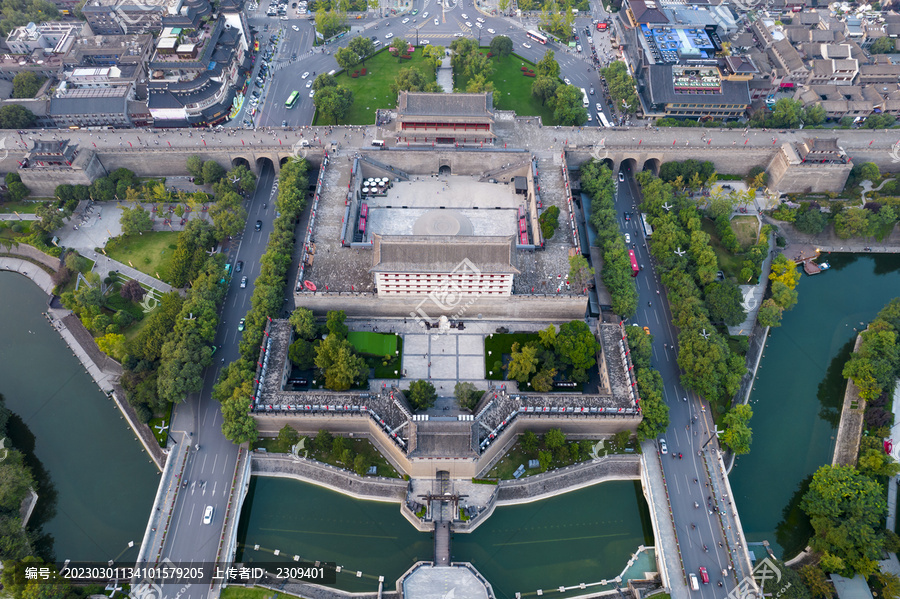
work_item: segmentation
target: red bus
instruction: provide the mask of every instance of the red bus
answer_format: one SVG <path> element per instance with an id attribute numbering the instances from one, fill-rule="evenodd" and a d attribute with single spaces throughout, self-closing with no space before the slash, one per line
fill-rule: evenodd
<path id="1" fill-rule="evenodd" d="M 361 206 L 360 215 L 364 218 L 368 217 L 367 216 L 368 208 L 366 203 L 362 203 Z"/>
<path id="2" fill-rule="evenodd" d="M 636 277 L 640 271 L 640 268 L 636 259 L 634 250 L 629 250 L 629 255 L 632 271 L 632 277 Z"/>
<path id="3" fill-rule="evenodd" d="M 521 231 L 520 236 L 520 241 L 521 245 L 528 245 L 527 233 Z"/>
<path id="4" fill-rule="evenodd" d="M 603 31 L 607 29 L 607 24 L 603 22 L 599 23 L 597 23 L 597 27 L 596 25 L 598 31 Z"/>
<path id="5" fill-rule="evenodd" d="M 520 233 L 525 233 L 527 230 L 526 221 L 524 218 L 519 221 L 519 227 Z"/>
<path id="6" fill-rule="evenodd" d="M 366 223 L 366 219 L 364 218 L 360 218 L 359 223 L 359 231 L 362 233 L 366 232 L 365 231 Z"/>

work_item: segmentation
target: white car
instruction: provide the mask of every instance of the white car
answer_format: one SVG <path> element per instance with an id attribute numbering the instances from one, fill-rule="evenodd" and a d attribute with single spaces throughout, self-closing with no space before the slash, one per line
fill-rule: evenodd
<path id="1" fill-rule="evenodd" d="M 602 106 L 600 103 L 596 103 L 596 110 L 598 113 L 598 114 L 602 112 Z"/>
<path id="2" fill-rule="evenodd" d="M 310 90 L 309 97 L 312 98 L 314 97 L 315 91 L 316 90 Z"/>
<path id="3" fill-rule="evenodd" d="M 484 19 L 479 17 L 479 18 L 476 19 L 476 21 L 483 24 L 485 21 Z"/>
<path id="4" fill-rule="evenodd" d="M 424 12 L 422 16 L 423 19 L 427 19 L 429 14 L 428 12 Z"/>
<path id="5" fill-rule="evenodd" d="M 394 35 L 393 33 L 389 33 L 385 35 L 386 40 L 387 39 L 391 39 Z"/>
<path id="6" fill-rule="evenodd" d="M 402 20 L 402 24 L 407 24 L 409 22 L 409 18 L 405 18 Z"/>
<path id="7" fill-rule="evenodd" d="M 457 37 L 455 38 L 462 37 L 464 34 L 462 32 L 458 32 L 453 34 L 453 37 Z"/>
<path id="8" fill-rule="evenodd" d="M 466 24 L 466 26 L 471 28 L 473 26 L 472 23 L 467 21 L 465 24 Z"/>
<path id="9" fill-rule="evenodd" d="M 461 15 L 464 20 L 467 20 L 468 18 L 467 14 L 463 13 Z"/>
<path id="10" fill-rule="evenodd" d="M 625 243 L 627 244 L 631 243 L 631 241 L 630 234 L 625 233 L 627 234 L 624 235 Z"/>
<path id="11" fill-rule="evenodd" d="M 565 78 L 564 81 L 566 85 L 571 85 L 571 81 L 567 78 Z"/>
<path id="12" fill-rule="evenodd" d="M 527 49 L 531 49 L 532 47 L 529 43 L 525 42 L 527 43 L 523 43 L 522 46 Z"/>
<path id="13" fill-rule="evenodd" d="M 489 28 L 488 30 L 487 28 L 487 32 L 491 34 L 494 34 L 495 32 L 494 30 Z"/>
<path id="14" fill-rule="evenodd" d="M 588 112 L 587 115 L 587 120 L 588 122 L 592 122 L 592 117 L 591 113 Z"/>
<path id="15" fill-rule="evenodd" d="M 304 72 L 301 77 L 304 80 L 308 78 L 310 74 L 309 72 Z"/>
<path id="16" fill-rule="evenodd" d="M 475 25 L 477 27 L 480 29 L 484 27 L 483 26 L 481 23 L 476 22 Z"/>
<path id="17" fill-rule="evenodd" d="M 312 86 L 313 82 L 313 80 L 308 80 L 306 84 L 306 88 L 310 88 Z"/>
<path id="18" fill-rule="evenodd" d="M 434 20 L 434 25 L 437 26 L 439 25 L 439 20 L 440 19 L 436 18 Z"/>
<path id="19" fill-rule="evenodd" d="M 282 16 L 281 19 L 282 21 L 286 21 L 290 19 L 286 16 Z"/>
<path id="20" fill-rule="evenodd" d="M 207 525 L 211 524 L 213 513 L 213 506 L 210 505 L 206 507 L 203 518 L 203 525 Z"/>
<path id="21" fill-rule="evenodd" d="M 292 30 L 297 31 L 299 31 L 299 27 L 295 25 L 292 25 Z"/>
<path id="22" fill-rule="evenodd" d="M 430 45 L 430 41 L 426 39 L 420 41 L 422 46 L 426 46 Z"/>

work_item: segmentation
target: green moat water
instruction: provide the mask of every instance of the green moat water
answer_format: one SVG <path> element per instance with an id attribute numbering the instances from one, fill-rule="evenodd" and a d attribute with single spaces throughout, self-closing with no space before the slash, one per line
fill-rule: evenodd
<path id="1" fill-rule="evenodd" d="M 832 269 L 815 276 L 804 276 L 798 286 L 799 304 L 785 314 L 782 326 L 771 331 L 751 398 L 754 415 L 750 425 L 753 431 L 752 453 L 738 459 L 729 477 L 748 542 L 768 540 L 778 555 L 793 556 L 804 547 L 811 531 L 808 521 L 796 506 L 816 468 L 831 462 L 846 381 L 841 377 L 842 368 L 852 349 L 857 329 L 861 331 L 885 304 L 900 294 L 900 255 L 857 255 L 840 254 L 827 256 Z"/>
<path id="2" fill-rule="evenodd" d="M 0 345 L 0 391 L 5 397 L 7 407 L 16 415 L 10 423 L 10 444 L 27 453 L 39 485 L 40 499 L 30 524 L 40 526 L 45 536 L 40 544 L 43 554 L 52 551 L 58 560 L 103 561 L 122 555 L 121 559 L 136 558 L 159 481 L 155 467 L 114 404 L 101 392 L 62 339 L 44 317 L 48 298 L 36 285 L 16 273 L 0 272 L 0 328 L 3 332 L 3 341 Z M 130 540 L 136 544 L 134 548 L 126 549 Z"/>
<path id="3" fill-rule="evenodd" d="M 471 534 L 454 534 L 451 550 L 454 561 L 470 561 L 487 578 L 500 598 L 514 597 L 515 592 L 526 592 L 599 581 L 619 575 L 640 545 L 653 545 L 648 511 L 638 483 L 617 481 L 597 485 L 538 502 L 499 508 Z M 378 575 L 384 575 L 387 589 L 392 589 L 397 578 L 416 561 L 433 559 L 433 535 L 416 531 L 401 515 L 397 504 L 361 501 L 309 484 L 281 478 L 254 477 L 244 506 L 238 537 L 237 561 L 273 561 L 273 550 L 280 549 L 281 559 L 291 560 L 294 554 L 309 560 L 333 561 L 345 569 L 338 576 L 338 586 L 351 591 L 371 591 L 377 589 Z"/>

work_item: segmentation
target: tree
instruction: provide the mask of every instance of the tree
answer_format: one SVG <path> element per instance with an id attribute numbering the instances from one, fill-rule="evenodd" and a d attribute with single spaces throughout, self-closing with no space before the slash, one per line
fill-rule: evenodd
<path id="1" fill-rule="evenodd" d="M 15 75 L 13 79 L 13 92 L 12 97 L 18 99 L 34 98 L 44 82 L 43 78 L 32 72 L 28 71 L 24 71 Z"/>
<path id="2" fill-rule="evenodd" d="M 578 370 L 585 370 L 594 365 L 597 346 L 597 342 L 587 323 L 583 321 L 571 321 L 560 326 L 555 345 L 557 355 L 563 363 L 567 364 Z"/>
<path id="3" fill-rule="evenodd" d="M 211 184 L 216 183 L 224 177 L 226 173 L 225 169 L 214 160 L 209 160 L 203 163 L 202 171 L 204 183 Z"/>
<path id="4" fill-rule="evenodd" d="M 880 54 L 893 53 L 897 52 L 896 45 L 896 39 L 887 36 L 883 36 L 876 39 L 869 48 L 871 54 Z"/>
<path id="5" fill-rule="evenodd" d="M 537 372 L 531 380 L 531 385 L 534 390 L 538 392 L 548 392 L 552 390 L 553 386 L 553 380 L 557 373 L 556 368 L 543 368 Z"/>
<path id="6" fill-rule="evenodd" d="M 303 307 L 297 307 L 292 313 L 289 319 L 290 324 L 292 325 L 299 338 L 310 340 L 316 336 L 317 327 L 315 318 L 311 310 Z"/>
<path id="7" fill-rule="evenodd" d="M 196 155 L 191 155 L 186 161 L 186 169 L 195 179 L 195 183 L 199 185 L 203 183 L 203 163 L 202 158 Z"/>
<path id="8" fill-rule="evenodd" d="M 545 105 L 548 100 L 552 99 L 556 92 L 557 87 L 559 86 L 558 81 L 555 77 L 543 76 L 538 76 L 532 84 L 531 92 L 533 96 L 541 100 L 542 105 Z"/>
<path id="9" fill-rule="evenodd" d="M 865 235 L 869 228 L 868 218 L 870 213 L 865 208 L 856 206 L 842 211 L 836 215 L 834 220 L 835 226 L 835 231 L 840 238 L 845 239 L 852 237 L 856 237 Z"/>
<path id="10" fill-rule="evenodd" d="M 802 119 L 805 125 L 818 126 L 825 122 L 827 115 L 825 108 L 819 103 L 804 107 Z"/>
<path id="11" fill-rule="evenodd" d="M 669 422 L 669 408 L 663 398 L 663 381 L 659 372 L 648 368 L 640 368 L 637 373 L 638 388 L 641 399 L 641 409 L 643 416 L 642 420 L 637 429 L 637 436 L 640 441 L 656 438 L 668 428 Z"/>
<path id="12" fill-rule="evenodd" d="M 306 339 L 299 338 L 290 345 L 288 355 L 291 362 L 297 365 L 297 367 L 303 370 L 311 369 L 315 364 L 315 360 L 317 353 L 317 344 Z"/>
<path id="13" fill-rule="evenodd" d="M 245 226 L 247 213 L 240 195 L 232 191 L 228 191 L 209 207 L 208 212 L 216 233 L 216 239 L 221 240 L 239 234 Z"/>
<path id="14" fill-rule="evenodd" d="M 357 475 L 362 476 L 366 475 L 370 465 L 370 462 L 367 456 L 363 454 L 358 454 L 354 457 L 352 466 Z"/>
<path id="15" fill-rule="evenodd" d="M 853 466 L 841 465 L 835 466 L 823 465 L 814 474 L 808 490 L 800 502 L 800 506 L 810 518 L 815 534 L 809 543 L 813 550 L 819 552 L 826 552 L 844 560 L 848 569 L 867 577 L 875 571 L 884 545 L 884 533 L 882 521 L 887 511 L 886 501 L 881 485 L 875 480 L 859 473 Z"/>
<path id="16" fill-rule="evenodd" d="M 315 365 L 325 373 L 325 384 L 326 388 L 337 391 L 344 391 L 350 388 L 356 382 L 364 382 L 368 375 L 368 367 L 362 357 L 356 355 L 349 341 L 336 334 L 330 334 L 318 345 L 315 361 Z"/>
<path id="17" fill-rule="evenodd" d="M 313 99 L 314 104 L 316 108 L 320 113 L 325 122 L 329 122 L 333 124 L 337 124 L 339 120 L 343 119 L 352 104 L 354 99 L 352 91 L 343 86 L 334 86 L 325 88 L 316 93 Z"/>
<path id="18" fill-rule="evenodd" d="M 437 395 L 435 388 L 430 382 L 423 380 L 418 380 L 411 383 L 409 389 L 408 396 L 410 403 L 414 410 L 419 411 L 426 410 L 434 405 Z"/>
<path id="19" fill-rule="evenodd" d="M 513 42 L 508 36 L 498 35 L 491 40 L 490 45 L 490 52 L 495 56 L 507 56 L 511 54 L 513 50 Z"/>
<path id="20" fill-rule="evenodd" d="M 338 311 L 328 311 L 327 316 L 326 327 L 330 335 L 333 335 L 341 339 L 346 339 L 349 333 L 349 328 L 345 325 L 346 315 L 345 310 L 340 310 Z"/>
<path id="21" fill-rule="evenodd" d="M 732 281 L 714 281 L 707 286 L 705 299 L 711 321 L 715 323 L 721 322 L 729 326 L 735 326 L 743 322 L 745 315 L 742 305 L 743 298 L 740 290 Z"/>
<path id="22" fill-rule="evenodd" d="M 552 462 L 553 454 L 549 451 L 540 451 L 538 454 L 538 459 L 540 466 L 541 472 L 546 472 L 549 468 Z"/>
<path id="23" fill-rule="evenodd" d="M 360 58 L 361 62 L 365 65 L 365 60 L 375 52 L 374 42 L 369 37 L 363 36 L 357 36 L 351 40 L 348 47 Z"/>
<path id="24" fill-rule="evenodd" d="M 509 363 L 507 366 L 507 377 L 522 384 L 528 381 L 536 370 L 538 360 L 536 356 L 537 352 L 537 347 L 527 345 L 520 348 L 519 343 L 514 343 L 511 349 L 511 355 Z"/>
<path id="25" fill-rule="evenodd" d="M 334 53 L 334 57 L 341 69 L 349 69 L 357 65 L 360 61 L 359 57 L 350 47 L 341 47 Z"/>
<path id="26" fill-rule="evenodd" d="M 586 258 L 581 254 L 573 256 L 569 257 L 569 278 L 576 287 L 584 288 L 592 281 L 595 270 L 590 267 Z"/>
<path id="27" fill-rule="evenodd" d="M 297 431 L 289 425 L 286 424 L 279 432 L 277 439 L 279 445 L 284 448 L 291 448 L 299 442 L 299 435 Z"/>
<path id="28" fill-rule="evenodd" d="M 727 427 L 725 431 L 721 436 L 722 442 L 738 455 L 749 453 L 752 435 L 752 431 L 747 425 L 752 415 L 752 410 L 748 405 L 740 404 L 730 410 L 725 416 L 723 420 Z"/>
<path id="29" fill-rule="evenodd" d="M 21 453 L 14 450 L 8 450 L 6 459 L 0 463 L 0 509 L 9 512 L 18 512 L 22 502 L 29 490 L 35 484 L 29 469 L 25 467 Z"/>
<path id="30" fill-rule="evenodd" d="M 131 279 L 122 284 L 120 291 L 120 296 L 124 299 L 138 303 L 142 301 L 146 292 L 137 280 Z"/>
<path id="31" fill-rule="evenodd" d="M 37 117 L 27 108 L 18 104 L 10 104 L 0 107 L 0 129 L 26 129 L 31 127 L 35 122 Z"/>
<path id="32" fill-rule="evenodd" d="M 391 42 L 389 47 L 391 52 L 398 57 L 398 61 L 400 56 L 406 54 L 408 49 L 410 45 L 408 41 L 401 37 L 394 37 Z"/>
<path id="33" fill-rule="evenodd" d="M 315 14 L 315 18 L 316 30 L 323 35 L 326 40 L 332 37 L 340 31 L 344 26 L 346 14 L 332 10 L 326 10 L 324 5 L 320 4 L 318 9 Z"/>
<path id="34" fill-rule="evenodd" d="M 554 118 L 561 126 L 578 126 L 583 125 L 587 118 L 587 111 L 583 104 L 583 100 L 579 89 L 573 85 L 558 85 L 555 96 L 550 100 L 550 106 L 554 112 Z"/>
<path id="35" fill-rule="evenodd" d="M 153 225 L 150 214 L 139 205 L 136 205 L 130 208 L 126 207 L 122 208 L 120 222 L 124 234 L 128 235 L 132 235 L 151 230 Z"/>
<path id="36" fill-rule="evenodd" d="M 773 299 L 769 298 L 764 301 L 761 305 L 757 315 L 757 319 L 760 325 L 766 327 L 776 327 L 780 326 L 783 313 L 783 308 L 776 303 Z"/>
<path id="37" fill-rule="evenodd" d="M 808 564 L 801 567 L 799 573 L 804 584 L 807 587 L 814 597 L 823 598 L 832 598 L 834 589 L 827 579 L 822 569 L 816 565 Z"/>
<path id="38" fill-rule="evenodd" d="M 397 95 L 401 91 L 423 91 L 428 82 L 428 78 L 418 69 L 413 67 L 406 67 L 399 70 L 391 86 L 391 91 L 393 95 Z"/>
<path id="39" fill-rule="evenodd" d="M 881 180 L 881 176 L 880 171 L 877 165 L 871 162 L 865 162 L 860 165 L 858 174 L 858 178 L 862 180 L 868 180 L 873 183 L 876 183 Z"/>
<path id="40" fill-rule="evenodd" d="M 248 381 L 235 390 L 235 395 L 222 403 L 222 414 L 223 418 L 222 431 L 224 436 L 236 444 L 256 441 L 258 434 L 256 424 L 250 413 L 250 394 L 252 390 Z"/>
<path id="41" fill-rule="evenodd" d="M 498 8 L 501 14 L 505 14 L 506 11 L 509 6 L 509 4 L 510 0 L 499 0 L 498 3 Z"/>
<path id="42" fill-rule="evenodd" d="M 554 451 L 564 446 L 566 442 L 566 435 L 558 428 L 553 428 L 548 430 L 544 437 L 544 442 L 547 448 Z"/>
<path id="43" fill-rule="evenodd" d="M 810 208 L 801 212 L 796 218 L 794 222 L 794 226 L 803 233 L 814 235 L 821 233 L 826 227 L 828 223 L 828 217 L 816 208 Z"/>
<path id="44" fill-rule="evenodd" d="M 423 54 L 426 62 L 432 69 L 436 70 L 442 63 L 446 52 L 443 46 L 432 45 L 428 44 L 424 49 Z"/>
<path id="45" fill-rule="evenodd" d="M 520 442 L 523 450 L 526 454 L 533 454 L 538 450 L 539 440 L 536 434 L 532 430 L 527 430 L 522 434 Z"/>
<path id="46" fill-rule="evenodd" d="M 543 77 L 548 77 L 555 80 L 559 77 L 560 71 L 559 65 L 555 59 L 554 51 L 550 50 L 547 50 L 541 60 L 536 64 L 535 69 L 538 78 Z"/>
<path id="47" fill-rule="evenodd" d="M 314 446 L 317 451 L 324 452 L 332 450 L 334 438 L 328 430 L 320 429 L 317 434 L 314 440 Z"/>
<path id="48" fill-rule="evenodd" d="M 475 386 L 469 382 L 460 382 L 455 384 L 454 389 L 454 394 L 460 408 L 465 410 L 474 411 L 478 401 L 483 393 L 476 390 Z"/>
<path id="49" fill-rule="evenodd" d="M 335 79 L 333 75 L 326 73 L 324 73 L 317 76 L 313 82 L 312 89 L 317 93 L 321 90 L 328 87 L 335 87 L 337 84 Z M 361 38 L 353 38 L 356 39 L 363 39 Z"/>

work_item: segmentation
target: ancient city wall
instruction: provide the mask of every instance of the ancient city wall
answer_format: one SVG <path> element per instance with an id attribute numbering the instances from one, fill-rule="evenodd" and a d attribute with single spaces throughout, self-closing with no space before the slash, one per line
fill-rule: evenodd
<path id="1" fill-rule="evenodd" d="M 485 319 L 526 320 L 530 321 L 565 322 L 584 318 L 587 307 L 587 296 L 532 295 L 503 298 L 479 297 L 460 314 L 460 310 L 468 304 L 469 298 L 464 297 L 459 304 L 442 311 L 437 304 L 419 296 L 385 298 L 370 294 L 346 292 L 342 293 L 300 292 L 294 294 L 295 304 L 310 309 L 318 316 L 323 316 L 330 310 L 344 310 L 348 317 L 376 318 L 381 317 L 404 318 L 416 314 L 416 308 L 425 299 L 424 311 L 436 320 L 443 314 L 455 320 L 475 320 L 480 316 Z"/>

